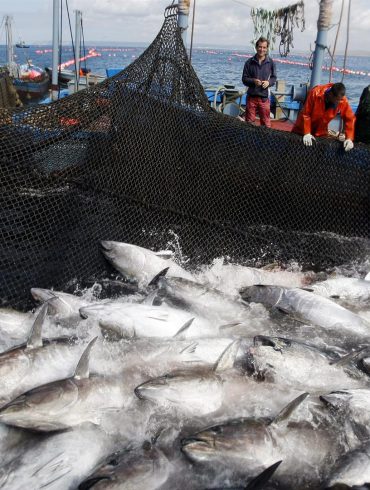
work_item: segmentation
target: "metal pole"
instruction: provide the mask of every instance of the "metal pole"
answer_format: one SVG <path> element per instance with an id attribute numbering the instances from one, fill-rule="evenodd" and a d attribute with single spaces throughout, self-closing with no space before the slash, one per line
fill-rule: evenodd
<path id="1" fill-rule="evenodd" d="M 52 92 L 51 96 L 52 100 L 57 100 L 59 95 L 58 76 L 59 47 L 60 38 L 59 37 L 59 18 L 60 4 L 60 0 L 53 0 L 53 27 L 52 42 L 53 46 L 52 59 L 52 82 L 51 86 Z"/>
<path id="2" fill-rule="evenodd" d="M 186 46 L 187 37 L 188 21 L 190 6 L 190 0 L 179 0 L 178 5 L 178 27 L 180 28 L 181 32 L 182 39 L 185 46 Z"/>
<path id="3" fill-rule="evenodd" d="M 5 19 L 6 47 L 7 45 L 7 61 L 8 69 L 10 76 L 16 78 L 18 74 L 17 66 L 14 60 L 14 49 L 12 33 L 12 16 L 6 16 Z"/>
<path id="4" fill-rule="evenodd" d="M 76 71 L 75 78 L 75 92 L 77 92 L 79 88 L 80 73 L 80 56 L 81 34 L 81 30 L 82 12 L 76 9 L 75 14 L 75 67 Z"/>
<path id="5" fill-rule="evenodd" d="M 315 44 L 316 44 L 313 60 L 313 65 L 311 78 L 310 85 L 311 88 L 321 83 L 322 67 L 324 56 L 325 50 L 327 46 L 328 29 L 330 28 L 332 14 L 332 10 L 333 0 L 320 0 L 320 6 L 319 17 L 317 27 L 318 30 Z"/>
<path id="6" fill-rule="evenodd" d="M 14 50 L 12 36 L 12 19 L 10 16 L 6 16 L 5 21 L 6 42 L 7 48 L 7 62 L 10 66 L 14 61 Z"/>
<path id="7" fill-rule="evenodd" d="M 194 32 L 195 16 L 196 0 L 194 0 L 193 5 L 192 21 L 191 36 L 190 49 L 189 58 L 190 62 L 192 58 L 193 40 Z"/>

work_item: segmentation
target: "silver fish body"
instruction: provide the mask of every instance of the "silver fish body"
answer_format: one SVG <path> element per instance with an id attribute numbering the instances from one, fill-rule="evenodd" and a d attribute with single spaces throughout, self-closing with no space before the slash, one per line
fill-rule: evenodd
<path id="1" fill-rule="evenodd" d="M 136 280 L 142 288 L 147 286 L 152 279 L 163 270 L 168 268 L 167 275 L 191 279 L 192 275 L 171 259 L 163 259 L 160 253 L 156 253 L 148 249 L 131 244 L 111 241 L 103 241 L 102 244 L 104 255 L 121 274 L 127 278 Z"/>
<path id="2" fill-rule="evenodd" d="M 181 307 L 192 313 L 209 319 L 219 325 L 235 322 L 249 321 L 250 317 L 247 305 L 237 295 L 233 296 L 228 295 L 216 289 L 182 278 L 172 278 L 164 277 L 159 280 L 159 296 L 163 297 L 174 306 Z"/>
<path id="3" fill-rule="evenodd" d="M 0 308 L 0 352 L 10 349 L 18 344 L 23 343 L 28 336 L 34 319 L 32 313 L 24 313 L 8 308 Z"/>
<path id="4" fill-rule="evenodd" d="M 241 295 L 245 299 L 252 302 L 259 302 L 280 309 L 285 312 L 289 313 L 303 321 L 322 327 L 328 330 L 333 330 L 338 334 L 350 336 L 359 336 L 365 341 L 370 338 L 370 324 L 358 315 L 339 305 L 327 298 L 322 297 L 311 292 L 295 288 L 289 289 L 272 286 L 254 286 L 244 290 Z"/>
<path id="5" fill-rule="evenodd" d="M 334 278 L 319 282 L 310 285 L 309 289 L 315 293 L 328 298 L 334 297 L 350 301 L 367 301 L 370 297 L 370 281 L 356 278 L 341 277 L 339 278 Z"/>
<path id="6" fill-rule="evenodd" d="M 31 293 L 34 299 L 41 302 L 46 302 L 47 300 L 49 304 L 48 309 L 48 314 L 54 317 L 58 320 L 66 321 L 71 320 L 75 320 L 79 318 L 79 309 L 89 304 L 88 300 L 79 296 L 59 291 L 49 290 L 51 289 L 31 288 Z"/>
<path id="7" fill-rule="evenodd" d="M 121 410 L 129 400 L 121 378 L 106 378 L 98 376 L 91 376 L 86 379 L 70 378 L 41 386 L 22 395 L 6 406 L 0 411 L 0 422 L 13 426 L 45 432 L 66 429 L 88 422 L 99 425 L 101 418 L 107 412 Z"/>
<path id="8" fill-rule="evenodd" d="M 350 488 L 363 489 L 367 488 L 370 483 L 370 443 L 368 442 L 359 448 L 348 452 L 338 460 L 325 486 L 328 489 L 348 489 Z"/>
<path id="9" fill-rule="evenodd" d="M 80 314 L 85 318 L 95 318 L 99 323 L 103 330 L 115 332 L 117 337 L 126 338 L 153 338 L 174 337 L 186 323 L 193 319 L 192 323 L 184 335 L 187 337 L 201 337 L 210 336 L 213 334 L 218 335 L 217 329 L 210 323 L 206 320 L 200 317 L 194 317 L 189 313 L 166 305 L 154 306 L 143 304 L 110 302 L 108 303 L 98 303 L 80 309 Z"/>
<path id="10" fill-rule="evenodd" d="M 82 350 L 80 345 L 74 344 L 66 340 L 56 340 L 49 342 L 44 342 L 44 346 L 30 349 L 25 346 L 11 350 L 0 355 L 0 408 L 21 394 L 38 386 L 71 376 L 80 357 Z"/>
<path id="11" fill-rule="evenodd" d="M 329 430 L 316 428 L 308 422 L 297 423 L 288 427 L 271 424 L 264 419 L 249 418 L 233 421 L 204 430 L 182 441 L 182 450 L 191 461 L 221 468 L 230 468 L 231 477 L 236 472 L 249 475 L 258 474 L 280 458 L 283 462 L 278 469 L 273 477 L 285 488 L 293 489 L 300 488 L 312 488 L 320 483 L 339 454 L 334 437 Z"/>
<path id="12" fill-rule="evenodd" d="M 359 389 L 352 389 L 335 391 L 321 395 L 321 400 L 330 407 L 335 414 L 343 423 L 343 428 L 348 430 L 349 425 L 356 439 L 355 443 L 359 444 L 369 439 L 370 439 L 370 414 L 369 410 L 370 402 L 370 388 L 361 388 Z"/>
<path id="13" fill-rule="evenodd" d="M 18 448 L 19 452 L 10 462 L 0 462 L 0 490 L 6 490 L 41 489 L 46 488 L 52 490 L 75 490 L 81 481 L 85 479 L 101 462 L 108 452 L 112 452 L 115 448 L 111 441 L 104 432 L 99 430 L 95 427 L 84 427 L 68 431 L 35 437 Z"/>
<path id="14" fill-rule="evenodd" d="M 262 374 L 266 380 L 283 385 L 288 385 L 304 391 L 315 392 L 340 389 L 365 387 L 370 386 L 368 377 L 364 373 L 352 366 L 343 367 L 337 363 L 325 353 L 313 347 L 288 339 L 263 337 L 261 344 L 257 341 L 250 351 L 252 358 L 252 363 L 256 372 Z"/>
<path id="15" fill-rule="evenodd" d="M 310 272 L 305 273 L 301 272 L 293 272 L 282 270 L 267 270 L 233 264 L 221 265 L 216 263 L 213 267 L 201 274 L 201 279 L 209 284 L 213 287 L 227 293 L 234 291 L 236 295 L 241 289 L 255 285 L 271 285 L 290 288 L 295 287 L 305 287 L 312 283 L 315 278 L 315 274 Z"/>
<path id="16" fill-rule="evenodd" d="M 110 456 L 107 462 L 103 465 L 79 486 L 79 490 L 86 490 L 92 488 L 96 490 L 145 490 L 150 489 L 155 490 L 165 483 L 169 475 L 171 466 L 163 452 L 155 448 L 144 449 L 134 450 L 124 453 L 116 453 Z"/>

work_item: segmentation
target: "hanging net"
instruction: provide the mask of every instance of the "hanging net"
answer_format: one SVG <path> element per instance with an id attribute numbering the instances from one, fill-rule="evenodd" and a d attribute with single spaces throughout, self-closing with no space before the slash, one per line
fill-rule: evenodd
<path id="1" fill-rule="evenodd" d="M 293 48 L 293 32 L 295 27 L 299 28 L 302 32 L 305 28 L 304 7 L 304 1 L 300 2 L 278 10 L 270 11 L 260 8 L 251 8 L 251 15 L 254 26 L 254 38 L 251 42 L 254 47 L 259 37 L 263 36 L 269 40 L 271 51 L 274 47 L 277 37 L 280 37 L 279 48 L 280 56 L 285 57 L 289 54 L 291 46 Z"/>
<path id="2" fill-rule="evenodd" d="M 141 56 L 124 70 L 101 84 L 50 104 L 12 110 L 2 110 L 0 118 L 0 297 L 3 305 L 23 306 L 30 298 L 30 287 L 51 287 L 67 290 L 108 274 L 107 264 L 100 251 L 100 240 L 114 240 L 132 243 L 157 250 L 165 248 L 176 236 L 191 267 L 224 255 L 233 261 L 260 265 L 274 261 L 297 261 L 308 266 L 325 267 L 364 257 L 369 251 L 369 218 L 370 150 L 362 145 L 345 154 L 339 142 L 322 139 L 312 148 L 304 148 L 298 135 L 253 126 L 210 109 L 202 87 L 187 57 L 178 28 L 176 8 L 168 8 L 163 26 L 155 40 Z"/>

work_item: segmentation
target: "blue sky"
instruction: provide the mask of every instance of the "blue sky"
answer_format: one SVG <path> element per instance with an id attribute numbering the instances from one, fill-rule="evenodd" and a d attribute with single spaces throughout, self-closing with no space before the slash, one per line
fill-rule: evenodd
<path id="1" fill-rule="evenodd" d="M 123 42 L 140 42 L 149 43 L 155 36 L 162 25 L 164 9 L 172 0 L 69 0 L 69 6 L 72 16 L 75 9 L 82 10 L 85 38 L 87 42 L 103 41 Z M 194 44 L 204 46 L 221 45 L 238 48 L 250 46 L 250 40 L 254 36 L 249 7 L 243 4 L 266 8 L 282 8 L 295 0 L 267 0 L 263 2 L 252 0 L 196 0 Z M 14 20 L 14 39 L 23 38 L 28 44 L 49 43 L 52 37 L 52 0 L 0 0 L 0 19 L 5 15 L 12 15 Z M 349 48 L 350 52 L 369 49 L 370 43 L 370 0 L 354 0 L 352 4 L 350 38 Z M 318 13 L 318 0 L 306 0 L 306 29 L 303 33 L 296 29 L 294 36 L 294 46 L 297 51 L 307 51 L 314 46 Z M 342 0 L 334 0 L 333 24 L 338 21 Z M 339 50 L 343 50 L 345 41 L 345 23 L 340 36 Z M 67 43 L 70 39 L 66 18 L 63 38 Z M 329 34 L 329 44 L 333 45 L 335 28 Z M 4 33 L 1 31 L 0 44 L 5 43 Z"/>

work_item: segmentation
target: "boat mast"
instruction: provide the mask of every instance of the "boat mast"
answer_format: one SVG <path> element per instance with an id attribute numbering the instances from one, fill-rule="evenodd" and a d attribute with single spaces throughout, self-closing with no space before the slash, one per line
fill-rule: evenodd
<path id="1" fill-rule="evenodd" d="M 58 100 L 58 74 L 59 52 L 59 20 L 60 0 L 53 0 L 53 43 L 52 66 L 52 92 L 51 96 L 52 100 Z"/>
<path id="2" fill-rule="evenodd" d="M 313 60 L 313 65 L 311 78 L 310 85 L 311 88 L 321 83 L 322 67 L 324 56 L 325 50 L 327 47 L 327 43 L 328 31 L 330 27 L 332 15 L 332 8 L 334 0 L 320 0 L 320 5 L 319 16 L 317 26 L 317 34 L 315 50 Z"/>
<path id="3" fill-rule="evenodd" d="M 81 35 L 81 31 L 82 13 L 80 10 L 76 10 L 75 13 L 75 71 L 76 69 L 75 78 L 75 87 L 74 91 L 76 92 L 79 90 L 80 72 L 80 55 Z"/>
<path id="4" fill-rule="evenodd" d="M 16 64 L 14 60 L 14 50 L 12 32 L 12 16 L 5 16 L 5 32 L 6 36 L 7 56 L 7 62 L 9 74 L 12 77 L 17 77 L 18 73 L 17 72 L 17 68 Z"/>
<path id="5" fill-rule="evenodd" d="M 181 31 L 181 36 L 184 44 L 186 47 L 187 37 L 188 21 L 190 6 L 190 0 L 179 0 L 178 3 L 178 27 L 179 27 Z"/>

